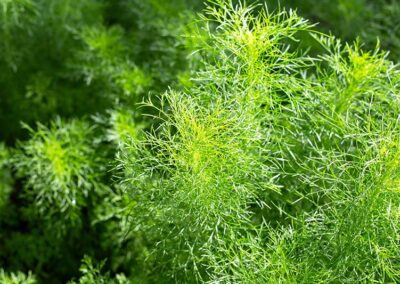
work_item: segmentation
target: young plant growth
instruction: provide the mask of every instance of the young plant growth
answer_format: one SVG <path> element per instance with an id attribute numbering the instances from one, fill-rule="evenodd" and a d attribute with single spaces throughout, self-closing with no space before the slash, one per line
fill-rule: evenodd
<path id="1" fill-rule="evenodd" d="M 16 30 L 27 25 L 19 20 L 32 21 L 32 33 L 38 42 L 39 27 L 48 21 L 61 21 L 48 14 L 38 23 L 37 16 L 51 9 L 63 9 L 70 25 L 47 32 L 62 35 L 65 41 L 59 52 L 68 54 L 56 73 L 32 73 L 38 62 L 12 64 L 8 56 L 7 71 L 0 81 L 15 77 L 20 67 L 34 79 L 26 84 L 25 105 L 38 95 L 46 101 L 50 116 L 31 114 L 22 128 L 3 126 L 7 145 L 0 144 L 0 268 L 0 280 L 9 283 L 264 283 L 400 283 L 400 157 L 400 70 L 376 40 L 373 49 L 364 47 L 361 39 L 350 43 L 318 31 L 318 27 L 292 10 L 269 10 L 267 6 L 222 0 L 209 0 L 199 15 L 192 13 L 201 6 L 195 2 L 175 0 L 170 5 L 162 1 L 79 1 L 90 13 L 90 17 L 72 10 L 72 3 L 53 0 L 50 8 L 40 1 L 3 1 L 3 20 Z M 69 107 L 81 103 L 63 95 L 74 87 L 83 101 L 90 96 L 95 102 L 86 110 L 60 112 L 65 100 L 71 100 Z M 15 86 L 8 84 L 6 90 L 21 94 Z M 368 1 L 349 1 L 365 8 Z M 8 103 L 22 98 L 10 96 Z"/>

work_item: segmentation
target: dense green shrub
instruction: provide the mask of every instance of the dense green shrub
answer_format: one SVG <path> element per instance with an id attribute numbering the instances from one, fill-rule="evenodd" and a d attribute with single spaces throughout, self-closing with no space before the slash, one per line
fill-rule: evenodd
<path id="1" fill-rule="evenodd" d="M 396 25 L 398 4 L 394 2 L 358 0 L 354 1 L 282 1 L 282 6 L 294 6 L 314 21 L 308 21 L 292 10 L 277 9 L 275 5 L 246 5 L 238 1 L 212 0 L 202 8 L 201 2 L 180 0 L 120 1 L 0 0 L 0 50 L 0 86 L 3 94 L 0 100 L 0 283 L 346 283 L 400 283 L 399 229 L 400 143 L 400 70 L 389 58 L 396 60 L 397 34 L 389 30 Z M 319 28 L 333 31 L 337 36 L 320 33 Z M 312 23 L 324 19 L 319 27 Z"/>

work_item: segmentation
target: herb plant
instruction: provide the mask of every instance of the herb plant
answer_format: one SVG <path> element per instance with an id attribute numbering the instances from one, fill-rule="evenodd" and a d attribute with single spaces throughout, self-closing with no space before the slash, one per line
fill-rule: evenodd
<path id="1" fill-rule="evenodd" d="M 399 112 L 400 70 L 392 59 L 397 56 L 381 49 L 396 46 L 396 40 L 365 40 L 365 34 L 351 42 L 320 31 L 316 25 L 293 10 L 253 3 L 249 5 L 239 1 L 209 0 L 198 15 L 201 5 L 195 1 L 79 1 L 79 9 L 74 9 L 73 1 L 10 1 L 0 0 L 4 55 L 1 59 L 0 85 L 12 95 L 0 101 L 0 109 L 13 105 L 11 113 L 0 113 L 0 122 L 14 116 L 25 120 L 21 127 L 3 124 L 0 148 L 0 269 L 0 282 L 13 283 L 286 283 L 400 283 L 399 229 L 400 143 Z M 44 47 L 46 38 L 54 41 L 57 37 L 64 40 L 46 55 L 32 48 L 32 55 L 17 42 L 38 43 Z M 339 2 L 338 10 L 353 7 L 371 9 L 368 1 Z M 395 23 L 389 17 L 364 29 L 365 33 L 383 23 Z M 37 112 L 23 113 L 27 106 L 41 106 Z M 320 18 L 318 5 L 308 12 Z M 12 31 L 21 30 L 27 33 L 11 38 Z M 361 20 L 349 11 L 345 19 Z M 389 3 L 382 11 L 394 13 Z M 40 72 L 34 72 L 41 63 L 46 65 Z M 303 13 L 308 1 L 304 1 L 299 13 Z M 42 56 L 38 62 L 33 56 L 36 52 Z M 55 24 L 47 29 L 42 26 L 49 23 Z M 64 18 L 54 17 L 57 10 Z M 348 40 L 353 35 L 343 34 Z"/>

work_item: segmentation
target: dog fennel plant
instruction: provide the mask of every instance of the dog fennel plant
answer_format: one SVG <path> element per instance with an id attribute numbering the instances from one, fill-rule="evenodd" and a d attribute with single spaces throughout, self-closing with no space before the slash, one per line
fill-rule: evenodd
<path id="1" fill-rule="evenodd" d="M 30 224 L 31 232 L 13 232 L 12 237 L 2 238 L 0 254 L 24 250 L 23 256 L 9 260 L 13 271 L 32 269 L 40 281 L 46 281 L 47 265 L 62 279 L 78 266 L 75 245 L 87 252 L 80 267 L 81 277 L 72 279 L 73 283 L 400 283 L 399 226 L 400 218 L 400 153 L 399 112 L 400 71 L 380 49 L 365 52 L 361 43 L 345 44 L 333 37 L 316 32 L 311 24 L 290 10 L 271 13 L 264 7 L 219 0 L 210 0 L 200 20 L 187 28 L 181 27 L 188 19 L 180 19 L 176 27 L 169 27 L 166 19 L 175 17 L 185 1 L 176 0 L 177 6 L 161 1 L 78 1 L 88 14 L 101 16 L 85 17 L 72 8 L 73 1 L 18 1 L 0 0 L 2 43 L 8 72 L 2 73 L 1 81 L 22 80 L 20 84 L 6 83 L 6 90 L 26 97 L 25 105 L 41 105 L 48 114 L 62 108 L 66 115 L 48 124 L 41 108 L 28 121 L 41 120 L 36 126 L 25 126 L 30 135 L 13 149 L 0 146 L 0 208 L 7 208 L 14 182 L 19 191 L 11 197 L 18 201 L 19 219 Z M 44 38 L 64 38 L 68 53 L 59 47 L 49 59 L 41 52 L 40 65 L 52 67 L 37 74 L 37 64 L 22 65 Z M 102 101 L 86 114 L 98 113 L 93 120 L 69 119 L 68 110 L 80 105 L 76 99 Z M 0 271 L 0 283 L 37 283 L 32 274 Z M 42 29 L 43 25 L 65 21 L 69 23 L 69 28 Z M 4 210 L 4 224 L 13 229 L 12 210 Z M 316 50 L 304 51 L 300 41 L 306 38 Z M 46 11 L 67 11 L 65 18 L 56 18 Z M 20 31 L 43 37 L 10 37 Z M 93 260 L 107 257 L 109 261 L 95 264 Z M 16 130 L 4 128 L 6 138 Z M 150 89 L 149 98 L 136 107 Z M 181 55 L 196 50 L 187 60 Z M 10 95 L 8 103 L 20 107 Z M 111 110 L 100 112 L 111 102 Z M 14 86 L 24 86 L 20 93 Z M 178 38 L 177 31 L 186 35 Z"/>
<path id="2" fill-rule="evenodd" d="M 95 148 L 92 141 L 93 129 L 85 122 L 74 120 L 66 123 L 57 118 L 48 128 L 39 123 L 35 131 L 27 126 L 32 135 L 31 139 L 21 144 L 19 151 L 14 157 L 14 166 L 19 176 L 26 178 L 25 189 L 27 197 L 33 200 L 33 211 L 49 221 L 53 224 L 58 222 L 65 223 L 79 221 L 80 208 L 86 204 L 89 194 L 93 191 L 102 189 L 98 178 L 102 168 L 98 168 L 100 156 L 95 154 Z"/>
<path id="3" fill-rule="evenodd" d="M 371 52 L 363 51 L 358 42 L 353 45 L 343 45 L 339 40 L 313 31 L 311 25 L 292 11 L 272 14 L 256 6 L 234 5 L 224 1 L 211 1 L 201 20 L 208 32 L 201 51 L 204 67 L 191 78 L 192 85 L 182 92 L 169 91 L 161 97 L 161 106 L 156 106 L 160 124 L 143 138 L 126 143 L 119 153 L 120 168 L 125 174 L 123 185 L 133 196 L 132 222 L 135 234 L 142 236 L 147 244 L 144 262 L 152 282 L 168 278 L 175 283 L 207 282 L 212 283 L 326 283 L 399 282 L 399 161 L 399 71 L 378 48 Z M 324 51 L 313 59 L 296 47 L 299 34 L 309 33 Z"/>

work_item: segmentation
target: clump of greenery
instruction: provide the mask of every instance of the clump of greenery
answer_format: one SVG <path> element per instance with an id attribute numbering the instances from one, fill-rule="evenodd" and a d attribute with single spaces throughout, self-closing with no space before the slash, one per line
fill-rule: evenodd
<path id="1" fill-rule="evenodd" d="M 378 193 L 386 191 L 381 178 L 385 176 L 387 163 L 374 155 L 380 152 L 380 141 L 392 141 L 394 133 L 398 133 L 399 104 L 397 98 L 399 72 L 382 52 L 363 52 L 357 44 L 343 46 L 337 39 L 313 32 L 310 25 L 291 11 L 273 15 L 241 5 L 233 6 L 221 1 L 207 8 L 205 21 L 217 24 L 211 27 L 203 70 L 192 79 L 197 83 L 183 94 L 169 92 L 160 110 L 161 125 L 141 142 L 133 141 L 121 160 L 126 173 L 126 186 L 133 191 L 134 208 L 132 214 L 138 232 L 144 235 L 150 249 L 150 276 L 153 268 L 177 281 L 189 282 L 202 281 L 236 283 L 269 282 L 358 281 L 377 279 L 396 282 L 398 270 L 396 252 L 397 223 L 384 213 L 397 204 L 397 197 Z M 311 58 L 289 48 L 300 32 L 310 34 L 325 51 L 317 58 Z M 386 254 L 379 257 L 372 248 L 377 246 Z"/>
<path id="2" fill-rule="evenodd" d="M 104 265 L 104 262 L 94 265 L 92 259 L 86 255 L 82 260 L 82 264 L 80 268 L 82 275 L 77 282 L 73 281 L 67 283 L 74 284 L 74 283 L 85 284 L 90 284 L 94 283 L 105 284 L 125 284 L 130 283 L 126 277 L 122 274 L 116 275 L 115 279 L 111 279 L 108 274 L 102 275 L 101 271 Z"/>
<path id="3" fill-rule="evenodd" d="M 28 141 L 21 145 L 21 153 L 15 156 L 15 160 L 14 165 L 19 176 L 26 178 L 25 185 L 26 193 L 33 201 L 40 214 L 51 220 L 54 213 L 59 217 L 70 219 L 76 218 L 75 214 L 85 203 L 91 191 L 99 189 L 98 174 L 102 170 L 94 168 L 98 160 L 99 156 L 95 154 L 95 149 L 92 143 L 92 130 L 87 123 L 77 121 L 73 121 L 66 123 L 57 120 L 48 128 L 38 123 L 38 130 L 28 129 L 32 134 L 32 138 Z"/>
<path id="4" fill-rule="evenodd" d="M 399 114 L 400 70 L 376 41 L 361 38 L 350 43 L 318 31 L 318 27 L 292 10 L 272 10 L 263 5 L 247 5 L 239 1 L 210 0 L 197 19 L 194 13 L 201 5 L 194 1 L 78 1 L 0 1 L 4 56 L 0 61 L 0 84 L 9 96 L 0 98 L 0 122 L 12 117 L 24 120 L 22 128 L 1 123 L 0 162 L 0 263 L 0 282 L 13 283 L 199 283 L 400 283 L 399 234 L 400 139 Z M 330 7 L 346 13 L 338 32 L 354 21 L 361 21 L 357 29 L 341 36 L 347 39 L 363 27 L 364 18 L 356 18 L 356 8 L 369 10 L 372 4 L 366 0 L 330 2 Z M 41 53 L 45 39 L 58 42 L 45 54 Z M 386 47 L 395 42 L 383 37 L 381 43 Z M 363 30 L 378 29 L 378 21 Z M 8 114 L 1 112 L 8 105 L 14 106 Z M 22 111 L 37 105 L 38 109 L 31 113 Z M 319 3 L 312 14 L 319 19 Z M 387 25 L 396 21 L 384 16 Z M 333 10 L 331 24 L 338 16 Z M 308 2 L 303 1 L 300 14 Z M 394 12 L 387 7 L 379 11 Z"/>
<path id="5" fill-rule="evenodd" d="M 5 270 L 0 269 L 0 279 L 1 283 L 8 284 L 36 284 L 37 282 L 30 272 L 28 275 L 26 275 L 20 272 L 7 274 L 3 271 Z"/>

